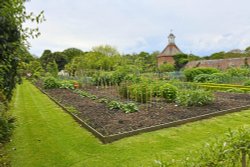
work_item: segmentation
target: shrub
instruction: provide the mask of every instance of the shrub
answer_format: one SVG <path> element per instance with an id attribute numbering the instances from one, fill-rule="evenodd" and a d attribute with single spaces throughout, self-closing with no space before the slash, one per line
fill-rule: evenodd
<path id="1" fill-rule="evenodd" d="M 212 74 L 201 74 L 197 75 L 194 79 L 194 82 L 207 83 L 227 83 L 230 79 L 230 75 L 229 75 L 226 73 L 214 73 Z"/>
<path id="2" fill-rule="evenodd" d="M 163 98 L 167 100 L 165 101 L 171 102 L 175 100 L 177 92 L 177 88 L 176 87 L 172 85 L 167 83 L 168 84 L 165 84 L 161 86 L 160 87 L 160 91 L 162 95 Z"/>
<path id="3" fill-rule="evenodd" d="M 56 78 L 52 77 L 48 77 L 44 79 L 44 88 L 47 89 L 59 88 L 60 86 L 60 84 Z"/>
<path id="4" fill-rule="evenodd" d="M 229 68 L 227 71 L 227 72 L 230 76 L 234 76 L 235 78 L 235 76 L 240 77 L 249 77 L 250 75 L 250 68 Z"/>
<path id="5" fill-rule="evenodd" d="M 189 81 L 193 81 L 196 76 L 202 74 L 208 74 L 219 73 L 220 71 L 218 69 L 214 68 L 210 68 L 206 67 L 208 68 L 203 67 L 199 67 L 197 68 L 193 68 L 184 70 L 184 74 L 188 82 Z"/>
<path id="6" fill-rule="evenodd" d="M 13 124 L 14 120 L 14 118 L 9 115 L 7 115 L 7 108 L 8 110 L 7 100 L 4 94 L 0 91 L 0 142 L 7 141 L 9 138 L 12 132 L 13 127 L 14 128 Z"/>
<path id="7" fill-rule="evenodd" d="M 208 82 L 215 83 L 228 83 L 231 77 L 226 73 L 214 73 L 210 75 L 210 81 Z"/>
<path id="8" fill-rule="evenodd" d="M 249 80 L 245 82 L 244 81 L 244 86 L 250 86 L 250 80 Z"/>
<path id="9" fill-rule="evenodd" d="M 212 103 L 214 100 L 215 99 L 213 94 L 209 91 L 206 91 L 201 89 L 199 90 L 183 90 L 178 92 L 177 94 L 176 103 L 180 105 L 187 106 L 203 106 Z"/>
<path id="10" fill-rule="evenodd" d="M 211 80 L 211 75 L 209 74 L 200 74 L 196 76 L 195 76 L 193 81 L 196 82 L 204 83 L 212 81 Z"/>

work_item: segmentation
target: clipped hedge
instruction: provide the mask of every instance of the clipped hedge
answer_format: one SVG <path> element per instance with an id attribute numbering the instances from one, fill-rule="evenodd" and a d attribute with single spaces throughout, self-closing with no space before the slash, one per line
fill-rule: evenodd
<path id="1" fill-rule="evenodd" d="M 220 71 L 218 69 L 214 68 L 196 67 L 198 68 L 193 68 L 184 70 L 184 74 L 188 82 L 189 81 L 193 81 L 195 77 L 201 74 L 208 74 L 219 73 Z"/>

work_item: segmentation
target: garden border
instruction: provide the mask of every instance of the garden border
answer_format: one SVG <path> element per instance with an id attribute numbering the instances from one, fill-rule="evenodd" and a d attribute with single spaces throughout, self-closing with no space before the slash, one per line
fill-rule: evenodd
<path id="1" fill-rule="evenodd" d="M 235 112 L 239 112 L 243 110 L 248 109 L 250 108 L 250 105 L 234 108 L 226 110 L 223 110 L 216 112 L 211 113 L 189 118 L 162 124 L 147 127 L 134 130 L 116 134 L 107 136 L 102 135 L 102 134 L 89 125 L 84 121 L 80 118 L 69 111 L 63 105 L 40 88 L 36 86 L 41 92 L 47 96 L 58 105 L 66 112 L 69 114 L 79 123 L 96 137 L 104 144 L 110 143 L 123 138 L 133 136 L 142 133 L 149 132 L 162 129 L 164 128 L 175 127 L 180 125 L 197 121 L 223 115 Z"/>

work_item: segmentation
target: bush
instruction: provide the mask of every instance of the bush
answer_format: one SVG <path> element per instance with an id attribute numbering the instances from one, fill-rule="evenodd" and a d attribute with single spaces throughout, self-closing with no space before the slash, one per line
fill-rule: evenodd
<path id="1" fill-rule="evenodd" d="M 214 73 L 212 74 L 201 74 L 197 75 L 194 79 L 194 82 L 207 83 L 227 83 L 230 79 L 230 75 L 229 75 L 226 73 Z"/>
<path id="2" fill-rule="evenodd" d="M 160 87 L 160 91 L 162 95 L 163 98 L 167 100 L 165 101 L 171 102 L 175 100 L 177 92 L 177 88 L 176 87 L 172 85 L 167 83 L 168 84 L 165 84 L 161 86 Z"/>
<path id="3" fill-rule="evenodd" d="M 214 100 L 215 99 L 213 94 L 209 91 L 206 91 L 201 89 L 199 90 L 183 90 L 178 92 L 177 94 L 176 103 L 180 105 L 187 106 L 202 106 L 206 105 L 211 104 Z"/>
<path id="4" fill-rule="evenodd" d="M 240 77 L 250 77 L 250 68 L 229 68 L 227 71 L 227 72 L 230 76 L 234 76 L 235 78 L 235 76 Z"/>
<path id="5" fill-rule="evenodd" d="M 59 82 L 56 78 L 52 77 L 48 77 L 44 79 L 44 88 L 47 89 L 59 88 L 60 87 L 60 83 Z"/>
<path id="6" fill-rule="evenodd" d="M 220 71 L 218 69 L 214 68 L 210 68 L 206 67 L 208 68 L 203 67 L 199 67 L 197 68 L 193 68 L 184 70 L 184 74 L 188 82 L 189 81 L 193 81 L 195 77 L 201 74 L 208 74 L 219 73 Z"/>
<path id="7" fill-rule="evenodd" d="M 196 82 L 202 83 L 206 83 L 211 81 L 211 75 L 209 74 L 200 74 L 196 76 L 195 76 L 193 81 Z"/>
<path id="8" fill-rule="evenodd" d="M 244 81 L 244 86 L 250 86 L 250 80 L 249 80 L 245 82 Z"/>
<path id="9" fill-rule="evenodd" d="M 8 140 L 12 132 L 13 127 L 14 128 L 13 124 L 14 120 L 14 118 L 9 115 L 7 115 L 7 111 L 8 107 L 7 104 L 7 100 L 4 94 L 0 91 L 0 142 L 3 142 Z"/>
<path id="10" fill-rule="evenodd" d="M 231 77 L 231 76 L 226 73 L 214 73 L 210 75 L 210 81 L 208 82 L 215 83 L 228 83 Z"/>

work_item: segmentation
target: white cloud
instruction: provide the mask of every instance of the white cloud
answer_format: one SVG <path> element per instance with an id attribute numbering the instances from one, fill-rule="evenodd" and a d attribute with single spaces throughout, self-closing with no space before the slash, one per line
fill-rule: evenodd
<path id="1" fill-rule="evenodd" d="M 250 12 L 248 8 L 250 5 L 250 1 L 246 0 L 240 0 L 236 1 L 230 0 L 222 0 L 218 1 L 212 0 L 184 0 L 180 1 L 164 0 L 129 0 L 125 1 L 121 0 L 93 0 L 89 1 L 85 0 L 76 0 L 72 1 L 66 0 L 34 0 L 27 3 L 27 10 L 36 12 L 44 10 L 47 21 L 40 25 L 42 36 L 38 39 L 31 41 L 32 46 L 31 51 L 40 56 L 44 49 L 59 50 L 63 50 L 69 47 L 77 47 L 84 50 L 88 50 L 97 45 L 104 44 L 108 44 L 116 46 L 121 52 L 128 53 L 143 51 L 150 51 L 161 50 L 165 47 L 170 29 L 174 29 L 178 46 L 185 52 L 189 53 L 191 51 L 195 54 L 203 55 L 210 54 L 217 51 L 228 50 L 238 48 L 243 49 L 250 45 Z"/>

